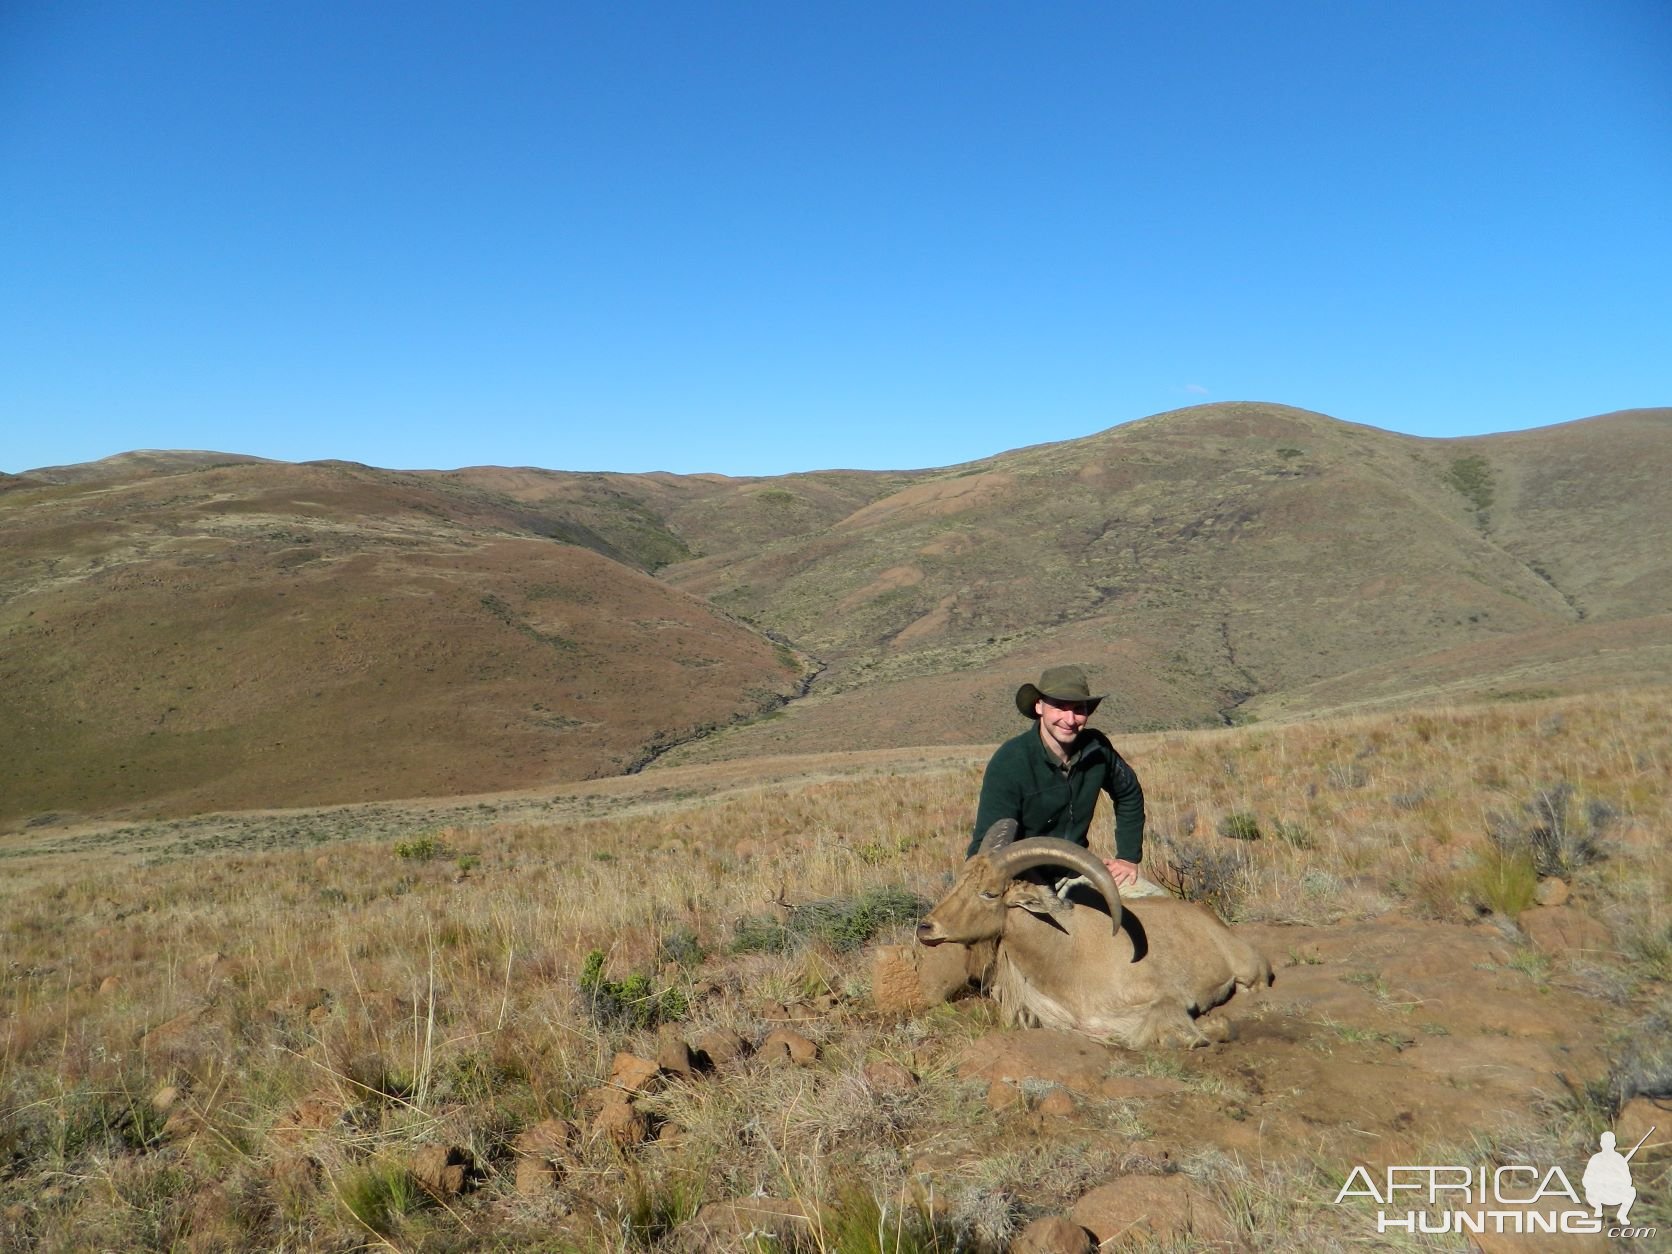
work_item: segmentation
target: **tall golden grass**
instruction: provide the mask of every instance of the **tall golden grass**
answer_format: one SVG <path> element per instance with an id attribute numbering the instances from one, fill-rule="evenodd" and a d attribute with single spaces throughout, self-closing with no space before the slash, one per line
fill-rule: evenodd
<path id="1" fill-rule="evenodd" d="M 783 914 L 778 905 L 904 889 L 934 899 L 962 853 L 982 767 L 974 757 L 924 770 L 766 787 L 584 819 L 484 823 L 256 854 L 203 852 L 186 858 L 77 860 L 2 888 L 5 978 L 0 995 L 0 1244 L 21 1248 L 657 1248 L 701 1203 L 757 1193 L 817 1200 L 846 1218 L 808 1239 L 824 1249 L 998 1248 L 1026 1215 L 1051 1211 L 1145 1153 L 1142 1114 L 1117 1103 L 1070 1136 L 994 1144 L 982 1089 L 955 1079 L 958 1047 L 993 1022 L 979 1002 L 908 1015 L 878 1013 L 868 1002 L 869 950 L 821 942 L 777 952 L 738 952 L 738 921 Z M 1150 798 L 1149 864 L 1171 867 L 1234 920 L 1318 924 L 1387 914 L 1454 920 L 1521 909 L 1538 880 L 1538 826 L 1557 822 L 1571 858 L 1562 868 L 1612 935 L 1619 957 L 1592 974 L 1627 1008 L 1650 1006 L 1672 978 L 1672 715 L 1665 690 L 1134 738 L 1122 742 Z M 684 1035 L 724 1026 L 755 1042 L 784 1016 L 823 1050 L 812 1069 L 742 1064 L 646 1100 L 662 1136 L 639 1148 L 586 1137 L 558 1188 L 532 1197 L 515 1188 L 515 1137 L 546 1118 L 578 1120 L 619 1049 L 654 1055 L 657 1032 L 594 1015 L 577 982 L 594 950 L 609 980 L 642 976 Z M 1291 1184 L 1316 1164 L 1235 1162 L 1206 1147 L 1187 1167 L 1216 1189 L 1249 1245 L 1272 1244 L 1272 1225 L 1324 1221 Z M 436 1196 L 414 1183 L 413 1154 L 426 1144 L 465 1150 L 470 1188 Z M 913 1163 L 952 1144 L 965 1147 L 958 1195 L 931 1199 L 913 1184 Z M 923 1083 L 882 1093 L 862 1073 L 878 1058 L 904 1063 Z M 909 938 L 896 922 L 872 943 Z"/>

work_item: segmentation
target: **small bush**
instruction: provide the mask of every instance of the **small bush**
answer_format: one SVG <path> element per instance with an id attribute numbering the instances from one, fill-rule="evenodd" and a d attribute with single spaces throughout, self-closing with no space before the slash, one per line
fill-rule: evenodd
<path id="1" fill-rule="evenodd" d="M 1577 869 L 1606 857 L 1600 835 L 1616 816 L 1616 811 L 1606 803 L 1592 800 L 1580 818 L 1574 814 L 1574 788 L 1564 780 L 1539 790 L 1523 805 L 1520 816 L 1495 813 L 1487 816 L 1488 835 L 1495 846 L 1505 852 L 1524 852 L 1530 857 L 1539 876 L 1571 876 Z"/>
<path id="2" fill-rule="evenodd" d="M 1523 851 L 1507 851 L 1493 845 L 1481 852 L 1475 865 L 1463 878 L 1463 890 L 1466 897 L 1476 908 L 1511 917 L 1533 905 L 1539 877 L 1531 855 Z"/>
<path id="3" fill-rule="evenodd" d="M 398 842 L 394 847 L 394 852 L 400 859 L 421 862 L 434 860 L 448 855 L 448 850 L 440 839 L 432 835 L 426 835 Z"/>
<path id="4" fill-rule="evenodd" d="M 394 1233 L 400 1219 L 419 1210 L 428 1203 L 428 1196 L 406 1167 L 392 1162 L 372 1162 L 357 1167 L 343 1177 L 336 1191 L 343 1207 L 354 1221 L 367 1230 L 387 1239 Z"/>
<path id="5" fill-rule="evenodd" d="M 1256 816 L 1245 811 L 1225 815 L 1220 821 L 1217 828 L 1218 833 L 1221 837 L 1243 841 L 1253 841 L 1261 839 L 1262 833 Z"/>
<path id="6" fill-rule="evenodd" d="M 785 953 L 812 940 L 822 941 L 840 954 L 862 948 L 887 926 L 919 921 L 932 904 L 905 889 L 885 887 L 868 890 L 856 897 L 822 899 L 794 906 L 783 922 L 769 916 L 746 916 L 735 923 L 733 952 Z"/>
<path id="7" fill-rule="evenodd" d="M 635 973 L 620 981 L 607 979 L 603 973 L 605 957 L 603 951 L 594 949 L 587 955 L 579 981 L 579 986 L 591 1017 L 602 1027 L 621 1026 L 637 1029 L 654 1027 L 662 1023 L 683 1019 L 689 1011 L 689 1001 L 684 993 L 673 988 L 658 989 L 650 977 L 643 973 Z"/>
<path id="8" fill-rule="evenodd" d="M 1246 889 L 1243 863 L 1238 855 L 1212 853 L 1181 842 L 1171 842 L 1163 859 L 1169 878 L 1185 899 L 1205 904 L 1223 919 L 1233 919 L 1239 911 Z"/>

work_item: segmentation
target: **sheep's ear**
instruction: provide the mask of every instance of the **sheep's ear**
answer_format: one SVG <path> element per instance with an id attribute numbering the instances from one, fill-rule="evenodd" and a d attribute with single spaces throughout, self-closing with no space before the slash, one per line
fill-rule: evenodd
<path id="1" fill-rule="evenodd" d="M 1005 902 L 1008 907 L 1023 909 L 1037 916 L 1063 922 L 1072 913 L 1073 905 L 1058 898 L 1049 886 L 1019 880 L 1012 882 L 1005 894 Z"/>

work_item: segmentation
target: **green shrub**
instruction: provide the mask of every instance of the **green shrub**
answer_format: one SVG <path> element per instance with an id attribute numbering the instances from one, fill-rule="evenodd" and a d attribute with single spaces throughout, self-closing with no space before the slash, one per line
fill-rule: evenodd
<path id="1" fill-rule="evenodd" d="M 689 1011 L 689 1000 L 682 991 L 671 988 L 657 988 L 651 977 L 641 972 L 632 974 L 622 980 L 608 980 L 603 973 L 605 957 L 603 951 L 594 949 L 587 955 L 579 980 L 579 985 L 591 1017 L 601 1026 L 621 1026 L 637 1029 L 654 1027 L 662 1023 L 683 1019 Z"/>
<path id="2" fill-rule="evenodd" d="M 1529 908 L 1534 902 L 1539 876 L 1531 854 L 1524 851 L 1507 851 L 1493 844 L 1481 852 L 1475 864 L 1465 876 L 1463 885 L 1465 896 L 1477 907 L 1510 917 Z"/>
<path id="3" fill-rule="evenodd" d="M 393 847 L 395 853 L 400 859 L 424 862 L 447 856 L 448 852 L 443 842 L 433 835 L 426 835 L 399 842 Z"/>
<path id="4" fill-rule="evenodd" d="M 1243 841 L 1253 841 L 1261 839 L 1262 832 L 1255 814 L 1244 812 L 1236 812 L 1223 817 L 1217 827 L 1218 833 L 1221 837 Z"/>
<path id="5" fill-rule="evenodd" d="M 406 1167 L 395 1162 L 377 1161 L 360 1165 L 347 1173 L 338 1184 L 336 1191 L 342 1205 L 352 1219 L 369 1231 L 385 1238 L 392 1235 L 400 1219 L 423 1208 L 429 1201 L 428 1196 Z"/>
<path id="6" fill-rule="evenodd" d="M 782 922 L 770 916 L 747 916 L 736 921 L 733 946 L 734 952 L 788 952 L 812 940 L 822 941 L 838 952 L 850 952 L 864 946 L 888 925 L 918 922 L 933 904 L 901 888 L 884 887 L 871 889 L 855 897 L 822 899 L 794 906 Z"/>

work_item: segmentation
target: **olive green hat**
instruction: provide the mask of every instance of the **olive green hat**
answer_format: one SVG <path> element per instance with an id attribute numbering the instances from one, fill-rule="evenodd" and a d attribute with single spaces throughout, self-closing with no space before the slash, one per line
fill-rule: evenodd
<path id="1" fill-rule="evenodd" d="M 1100 695 L 1091 695 L 1085 670 L 1079 665 L 1062 665 L 1048 668 L 1043 672 L 1037 685 L 1025 682 L 1017 691 L 1016 704 L 1019 711 L 1029 719 L 1037 719 L 1036 702 L 1042 698 L 1088 703 L 1088 716 L 1104 698 Z"/>

